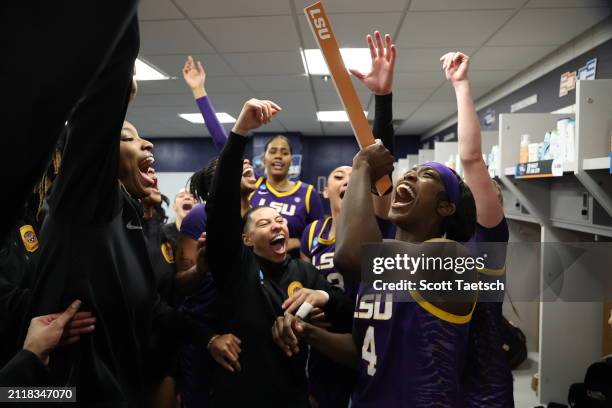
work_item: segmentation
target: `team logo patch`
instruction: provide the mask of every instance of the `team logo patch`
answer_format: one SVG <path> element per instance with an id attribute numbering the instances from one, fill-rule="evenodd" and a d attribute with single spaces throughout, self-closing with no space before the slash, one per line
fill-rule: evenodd
<path id="1" fill-rule="evenodd" d="M 174 256 L 172 247 L 170 243 L 169 242 L 165 242 L 161 244 L 161 251 L 164 258 L 168 263 L 174 263 Z"/>
<path id="2" fill-rule="evenodd" d="M 39 242 L 32 226 L 30 225 L 24 225 L 20 227 L 20 233 L 23 243 L 25 247 L 28 252 L 33 252 L 37 250 L 39 246 Z"/>
<path id="3" fill-rule="evenodd" d="M 291 297 L 294 293 L 303 288 L 303 286 L 301 282 L 299 281 L 294 281 L 290 283 L 287 290 L 288 296 Z"/>
<path id="4" fill-rule="evenodd" d="M 297 204 L 298 203 L 301 201 L 301 198 L 299 197 L 295 197 L 294 200 Z"/>
<path id="5" fill-rule="evenodd" d="M 266 190 L 266 188 L 265 184 L 262 184 L 259 186 L 259 190 Z"/>

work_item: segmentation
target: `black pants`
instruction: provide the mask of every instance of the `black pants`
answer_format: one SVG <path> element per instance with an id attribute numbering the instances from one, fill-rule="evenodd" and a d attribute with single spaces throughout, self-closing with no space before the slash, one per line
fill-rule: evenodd
<path id="1" fill-rule="evenodd" d="M 87 94 L 91 85 L 102 71 L 129 23 L 135 18 L 138 0 L 79 0 L 35 1 L 7 0 L 0 3 L 0 15 L 4 16 L 0 30 L 0 42 L 4 55 L 0 68 L 0 87 L 5 108 L 1 110 L 2 133 L 0 137 L 0 183 L 3 187 L 4 216 L 0 218 L 0 240 L 4 239 L 23 207 L 25 200 L 42 174 L 64 125 L 77 102 Z"/>

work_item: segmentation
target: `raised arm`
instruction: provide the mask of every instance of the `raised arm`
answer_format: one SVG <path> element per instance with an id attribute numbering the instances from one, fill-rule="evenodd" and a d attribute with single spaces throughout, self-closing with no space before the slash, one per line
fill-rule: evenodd
<path id="1" fill-rule="evenodd" d="M 356 282 L 360 281 L 361 251 L 361 244 L 365 242 L 382 242 L 382 235 L 375 217 L 373 203 L 371 197 L 371 187 L 374 181 L 386 174 L 392 173 L 394 158 L 383 145 L 377 143 L 360 150 L 353 160 L 353 171 L 345 195 L 336 234 L 336 246 L 334 258 L 334 265 L 349 279 Z"/>
<path id="2" fill-rule="evenodd" d="M 469 60 L 468 56 L 460 52 L 446 53 L 441 59 L 447 80 L 451 82 L 455 90 L 458 110 L 458 135 L 459 155 L 464 173 L 465 182 L 470 188 L 474 197 L 477 211 L 477 221 L 482 227 L 491 228 L 497 226 L 503 218 L 503 209 L 498 197 L 498 192 L 490 177 L 485 163 L 482 157 L 481 136 L 479 121 L 472 98 L 468 76 Z"/>
<path id="3" fill-rule="evenodd" d="M 367 73 L 363 73 L 355 69 L 350 69 L 351 73 L 361 81 L 375 96 L 375 110 L 373 130 L 374 137 L 381 140 L 384 146 L 393 154 L 394 150 L 394 137 L 392 103 L 392 90 L 394 67 L 396 56 L 396 46 L 392 44 L 390 34 L 385 34 L 384 43 L 380 32 L 375 31 L 374 35 L 375 41 L 370 34 L 366 38 L 371 54 L 371 70 Z M 382 219 L 386 219 L 390 205 L 391 195 L 378 196 L 376 192 L 372 197 L 376 216 Z"/>
<path id="4" fill-rule="evenodd" d="M 234 278 L 229 271 L 238 271 L 240 268 L 229 268 L 227 264 L 228 260 L 235 260 L 242 247 L 242 228 L 240 186 L 243 164 L 243 156 L 249 133 L 264 124 L 269 123 L 272 118 L 281 108 L 273 102 L 252 99 L 246 102 L 230 134 L 228 141 L 219 157 L 209 196 L 206 207 L 207 213 L 207 249 L 209 265 L 217 284 L 224 286 L 231 284 Z"/>
<path id="5" fill-rule="evenodd" d="M 120 136 L 130 93 L 134 63 L 138 50 L 138 39 L 137 24 L 129 27 L 113 56 L 91 88 L 86 97 L 79 102 L 68 121 L 66 145 L 59 174 L 54 184 L 53 192 L 49 200 L 51 215 L 61 222 L 77 222 L 81 224 L 96 224 L 110 222 L 120 211 L 118 172 Z"/>
<path id="6" fill-rule="evenodd" d="M 199 109 L 204 119 L 205 124 L 213 140 L 215 146 L 220 152 L 228 139 L 225 130 L 218 119 L 215 110 L 205 89 L 205 83 L 206 73 L 203 66 L 200 61 L 194 62 L 193 58 L 189 56 L 183 69 L 183 76 L 186 83 L 191 89 Z"/>

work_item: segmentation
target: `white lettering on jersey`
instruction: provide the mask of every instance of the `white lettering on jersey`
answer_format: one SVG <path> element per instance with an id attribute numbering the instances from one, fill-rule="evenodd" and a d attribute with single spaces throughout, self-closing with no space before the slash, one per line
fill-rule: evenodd
<path id="1" fill-rule="evenodd" d="M 354 314 L 354 318 L 381 320 L 388 320 L 392 317 L 393 303 L 393 294 L 385 294 L 384 308 L 381 311 L 381 306 L 382 294 L 363 294 L 358 301 L 358 307 Z"/>
<path id="2" fill-rule="evenodd" d="M 322 270 L 330 269 L 334 267 L 333 259 L 334 255 L 333 251 L 332 253 L 326 253 L 322 254 L 317 260 L 317 255 L 315 255 L 314 254 L 312 262 L 314 266 L 315 265 L 317 269 Z"/>
<path id="3" fill-rule="evenodd" d="M 266 204 L 266 200 L 263 198 L 261 198 L 258 205 L 260 206 L 264 206 L 266 205 L 278 211 L 281 215 L 290 216 L 294 216 L 296 212 L 296 205 L 291 205 L 284 203 L 276 202 L 272 201 Z"/>

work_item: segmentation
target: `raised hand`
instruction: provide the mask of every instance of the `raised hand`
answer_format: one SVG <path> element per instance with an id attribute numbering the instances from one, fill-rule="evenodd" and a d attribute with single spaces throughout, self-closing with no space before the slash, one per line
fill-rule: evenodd
<path id="1" fill-rule="evenodd" d="M 389 174 L 393 171 L 395 159 L 388 149 L 385 148 L 383 144 L 378 141 L 377 142 L 369 146 L 362 148 L 355 156 L 353 160 L 353 169 L 355 169 L 365 165 L 370 169 L 370 174 L 372 182 L 373 183 L 384 175 Z"/>
<path id="2" fill-rule="evenodd" d="M 442 56 L 440 59 L 447 80 L 454 84 L 468 80 L 469 56 L 460 52 L 451 52 Z"/>
<path id="3" fill-rule="evenodd" d="M 367 40 L 371 55 L 372 63 L 370 72 L 366 73 L 361 72 L 355 69 L 349 69 L 352 75 L 356 77 L 371 91 L 378 95 L 385 95 L 390 93 L 392 89 L 394 67 L 396 56 L 396 46 L 391 43 L 391 38 L 389 34 L 385 35 L 384 44 L 380 32 L 375 31 L 374 36 L 376 40 L 376 45 L 371 35 L 367 35 Z"/>
<path id="4" fill-rule="evenodd" d="M 188 56 L 187 60 L 182 71 L 183 73 L 183 77 L 186 83 L 190 88 L 196 97 L 206 96 L 206 92 L 204 87 L 206 75 L 206 73 L 200 61 L 194 62 L 192 56 Z"/>
<path id="5" fill-rule="evenodd" d="M 271 121 L 274 115 L 282 110 L 282 108 L 274 102 L 267 100 L 250 99 L 245 103 L 239 116 L 232 130 L 235 133 L 243 136 L 247 136 L 249 132 Z"/>

